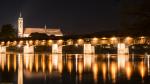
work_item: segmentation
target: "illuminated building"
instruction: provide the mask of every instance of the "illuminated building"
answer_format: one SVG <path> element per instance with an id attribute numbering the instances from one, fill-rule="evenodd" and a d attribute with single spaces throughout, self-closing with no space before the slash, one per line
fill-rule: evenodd
<path id="1" fill-rule="evenodd" d="M 43 28 L 33 28 L 29 27 L 27 28 L 23 28 L 23 24 L 24 26 L 23 22 L 23 18 L 20 13 L 20 17 L 18 19 L 18 37 L 30 37 L 28 36 L 32 33 L 44 33 L 48 35 L 48 36 L 52 35 L 59 36 L 63 36 L 62 31 L 61 33 L 61 29 L 57 28 L 47 28 L 46 26 Z"/>

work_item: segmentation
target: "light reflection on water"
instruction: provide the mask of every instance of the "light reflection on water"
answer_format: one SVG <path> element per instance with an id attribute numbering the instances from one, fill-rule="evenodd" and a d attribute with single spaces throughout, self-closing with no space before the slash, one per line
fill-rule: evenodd
<path id="1" fill-rule="evenodd" d="M 149 55 L 133 55 L 135 54 L 130 55 L 126 55 L 120 54 L 121 55 L 113 54 L 103 54 L 99 55 L 95 54 L 70 54 L 66 55 L 58 54 L 0 54 L 0 74 L 1 72 L 0 76 L 0 82 L 2 83 L 7 82 L 12 82 L 15 84 L 30 84 L 34 83 L 41 84 L 47 84 L 51 83 L 60 84 L 72 83 L 76 84 L 99 83 L 120 83 L 124 82 L 131 83 L 135 82 L 142 83 L 149 83 L 150 81 L 150 70 Z"/>

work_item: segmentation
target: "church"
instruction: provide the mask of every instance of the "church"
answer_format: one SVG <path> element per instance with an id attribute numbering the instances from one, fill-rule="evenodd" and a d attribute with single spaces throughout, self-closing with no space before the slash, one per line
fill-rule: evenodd
<path id="1" fill-rule="evenodd" d="M 47 28 L 46 26 L 42 28 L 29 28 L 31 27 L 25 28 L 23 26 L 23 18 L 20 13 L 20 17 L 18 19 L 18 37 L 29 37 L 31 33 L 45 33 L 49 36 L 52 35 L 59 36 L 63 36 L 63 34 L 61 30 L 62 29 L 56 28 Z"/>

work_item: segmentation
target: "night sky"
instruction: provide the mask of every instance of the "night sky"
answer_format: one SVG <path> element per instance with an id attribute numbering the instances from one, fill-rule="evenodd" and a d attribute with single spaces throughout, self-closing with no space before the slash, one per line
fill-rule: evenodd
<path id="1" fill-rule="evenodd" d="M 22 15 L 24 19 L 24 27 L 44 27 L 44 26 L 46 23 L 48 27 L 55 26 L 60 26 L 63 31 L 67 34 L 69 33 L 80 34 L 87 33 L 98 32 L 108 30 L 117 30 L 119 27 L 119 23 L 120 17 L 119 19 L 120 14 L 119 12 L 120 8 L 120 4 L 119 0 L 1 0 L 0 5 L 0 26 L 4 24 L 13 24 L 15 28 L 16 26 L 17 28 L 17 19 L 21 10 L 22 14 Z"/>

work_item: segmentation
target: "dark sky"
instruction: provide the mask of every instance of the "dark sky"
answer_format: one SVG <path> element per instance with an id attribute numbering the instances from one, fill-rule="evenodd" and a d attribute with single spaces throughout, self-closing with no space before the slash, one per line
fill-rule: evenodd
<path id="1" fill-rule="evenodd" d="M 61 26 L 61 29 L 67 33 L 78 33 L 78 34 L 95 32 L 107 30 L 115 30 L 119 28 L 119 7 L 120 3 L 119 0 L 1 0 L 0 3 L 0 25 L 7 24 L 9 23 L 14 25 L 16 28 L 17 24 L 17 19 L 19 15 L 19 11 L 21 11 L 24 18 L 24 26 L 27 27 L 44 27 L 44 26 L 46 23 L 48 27 L 51 27 L 53 25 L 57 25 Z"/>

